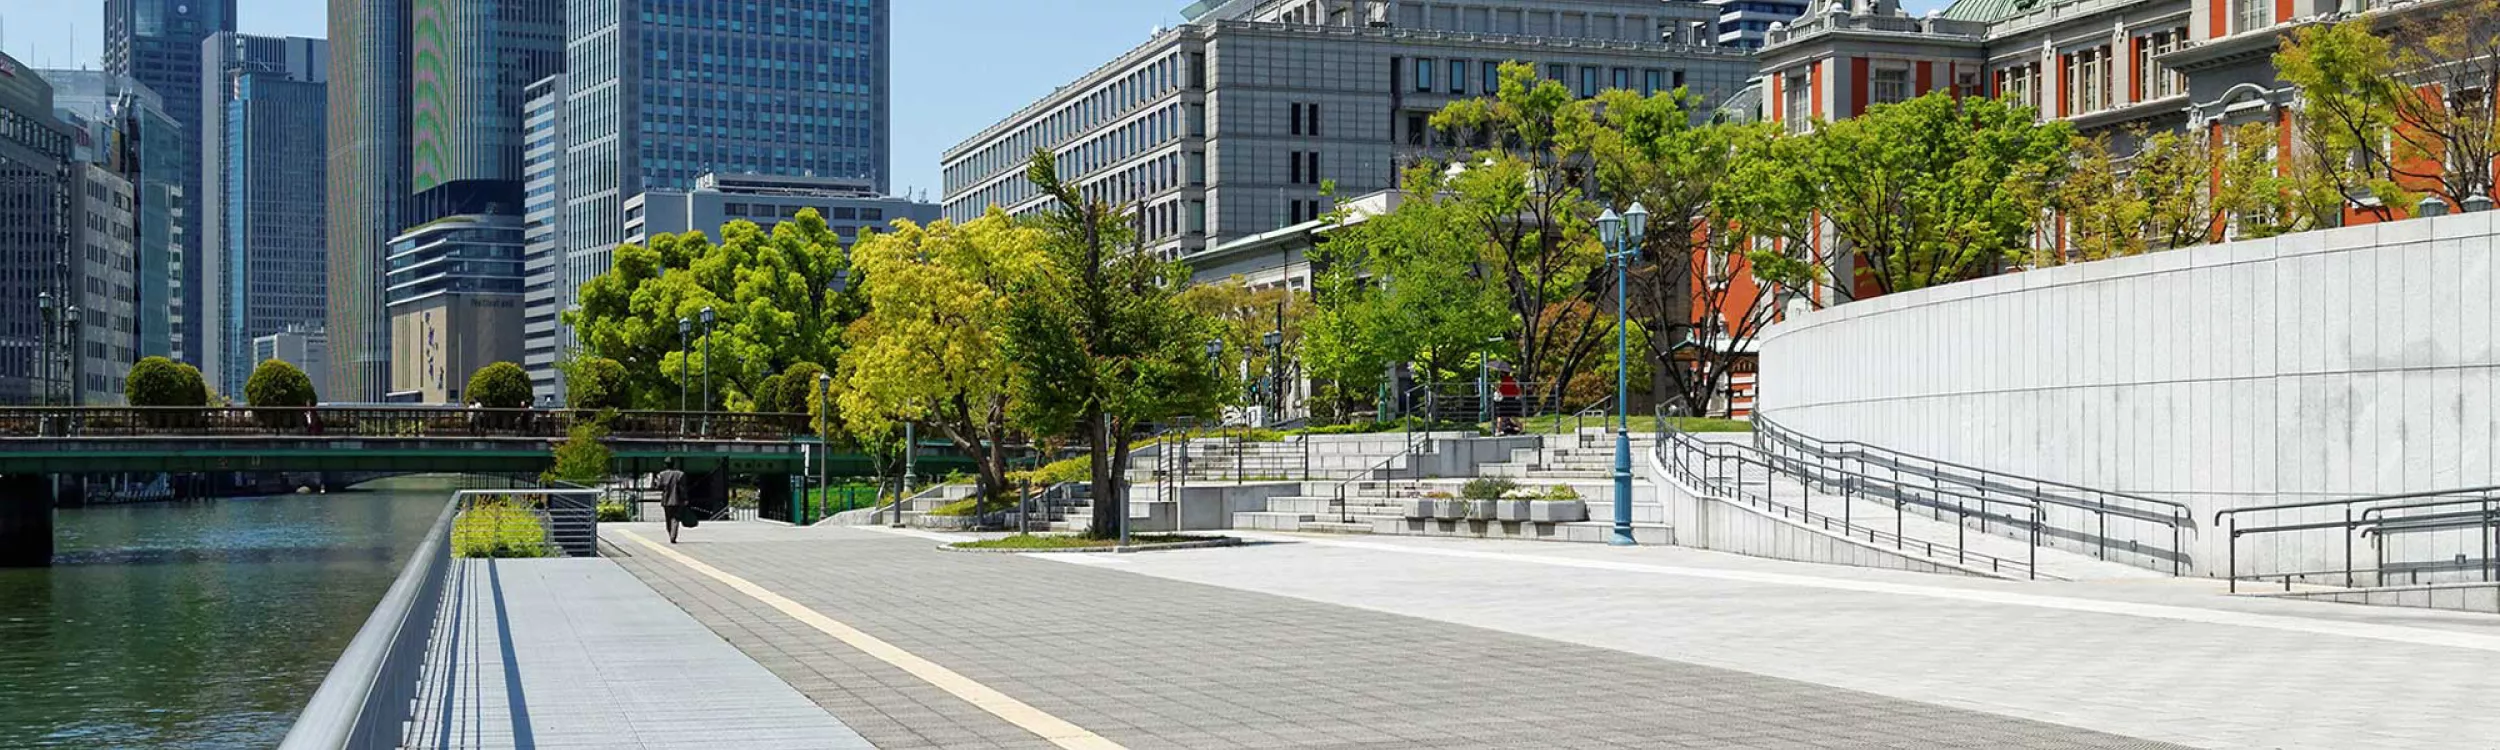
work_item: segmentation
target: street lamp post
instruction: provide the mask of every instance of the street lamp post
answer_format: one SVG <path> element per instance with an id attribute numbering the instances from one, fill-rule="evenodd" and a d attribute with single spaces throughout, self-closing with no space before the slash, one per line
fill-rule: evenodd
<path id="1" fill-rule="evenodd" d="M 1279 422 L 1283 408 L 1281 347 L 1283 335 L 1280 328 L 1264 334 L 1263 341 L 1270 354 L 1270 367 L 1268 393 L 1270 404 L 1268 423 L 1272 426 Z"/>
<path id="2" fill-rule="evenodd" d="M 1636 201 L 1624 215 L 1617 215 L 1610 207 L 1598 220 L 1601 241 L 1608 247 L 1608 258 L 1614 264 L 1616 273 L 1618 347 L 1616 396 L 1618 416 L 1614 472 L 1614 528 L 1608 543 L 1620 546 L 1635 545 L 1631 524 L 1631 468 L 1628 423 L 1628 309 L 1626 302 L 1627 271 L 1631 257 L 1636 251 L 1645 233 L 1647 210 Z"/>
<path id="3" fill-rule="evenodd" d="M 38 347 L 35 354 L 37 390 L 35 394 L 38 406 L 50 406 L 53 391 L 52 378 L 52 333 L 57 324 L 57 314 L 54 298 L 48 290 L 38 294 L 38 304 L 41 320 L 38 338 Z"/>
<path id="4" fill-rule="evenodd" d="M 701 423 L 703 436 L 709 437 L 709 417 L 713 407 L 711 384 L 711 358 L 713 325 L 716 319 L 714 308 L 708 306 L 699 311 L 703 328 L 702 337 L 705 357 L 703 375 L 703 415 Z"/>
<path id="5" fill-rule="evenodd" d="M 677 322 L 680 335 L 680 343 L 681 365 L 678 380 L 680 395 L 679 413 L 681 434 L 685 432 L 686 422 L 684 414 L 688 409 L 686 381 L 685 377 L 687 364 L 690 357 L 690 339 L 692 327 L 692 320 L 681 317 Z"/>
<path id="6" fill-rule="evenodd" d="M 831 375 L 820 371 L 817 380 L 819 398 L 815 409 L 809 410 L 813 427 L 818 434 L 822 458 L 820 465 L 821 475 L 819 504 L 823 497 L 830 495 L 830 464 L 831 450 L 829 421 L 816 415 L 829 413 Z"/>

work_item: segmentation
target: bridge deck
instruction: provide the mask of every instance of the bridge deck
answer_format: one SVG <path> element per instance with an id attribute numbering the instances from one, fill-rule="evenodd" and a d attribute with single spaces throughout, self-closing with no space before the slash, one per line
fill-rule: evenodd
<path id="1" fill-rule="evenodd" d="M 415 720 L 407 727 L 405 748 L 740 748 L 870 748 L 860 735 L 611 561 L 605 559 L 455 560 L 429 652 Z"/>

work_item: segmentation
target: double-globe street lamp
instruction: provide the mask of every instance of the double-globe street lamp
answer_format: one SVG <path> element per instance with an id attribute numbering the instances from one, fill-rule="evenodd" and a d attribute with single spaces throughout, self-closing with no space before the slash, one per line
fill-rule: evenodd
<path id="1" fill-rule="evenodd" d="M 680 370 L 678 380 L 680 395 L 679 413 L 681 434 L 685 432 L 686 424 L 685 413 L 689 410 L 687 398 L 686 373 L 690 356 L 690 339 L 692 328 L 692 320 L 682 317 L 677 322 L 677 328 L 680 335 Z"/>
<path id="2" fill-rule="evenodd" d="M 700 310 L 702 329 L 703 352 L 705 356 L 703 375 L 703 415 L 701 423 L 702 433 L 705 437 L 709 437 L 709 418 L 713 408 L 711 381 L 712 335 L 716 317 L 714 308 L 707 306 Z"/>
<path id="3" fill-rule="evenodd" d="M 1614 265 L 1616 275 L 1618 348 L 1616 397 L 1618 422 L 1614 468 L 1614 528 L 1608 543 L 1615 545 L 1635 545 L 1631 524 L 1631 469 L 1628 423 L 1628 308 L 1626 304 L 1627 269 L 1645 234 L 1647 210 L 1637 201 L 1621 216 L 1610 207 L 1598 220 L 1601 241 L 1608 249 L 1608 258 Z"/>

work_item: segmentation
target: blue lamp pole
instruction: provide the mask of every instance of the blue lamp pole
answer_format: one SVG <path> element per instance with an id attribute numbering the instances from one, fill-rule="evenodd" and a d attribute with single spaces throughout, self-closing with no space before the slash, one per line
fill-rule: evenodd
<path id="1" fill-rule="evenodd" d="M 1614 470 L 1614 526 L 1609 544 L 1627 546 L 1636 544 L 1631 527 L 1631 470 L 1628 422 L 1628 309 L 1626 305 L 1627 268 L 1644 235 L 1647 211 L 1636 201 L 1624 215 L 1617 215 L 1610 207 L 1598 220 L 1601 242 L 1607 246 L 1609 259 L 1614 265 L 1616 274 L 1618 347 L 1616 396 L 1618 416 Z"/>

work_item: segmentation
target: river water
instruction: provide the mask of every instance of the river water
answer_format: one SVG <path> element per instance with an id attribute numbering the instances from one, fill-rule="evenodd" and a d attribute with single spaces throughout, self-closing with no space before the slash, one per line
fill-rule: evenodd
<path id="1" fill-rule="evenodd" d="M 274 746 L 388 587 L 406 557 L 441 511 L 455 479 L 388 479 L 371 491 L 61 509 L 56 518 L 56 561 L 48 570 L 0 570 L 0 748 L 253 748 Z"/>

